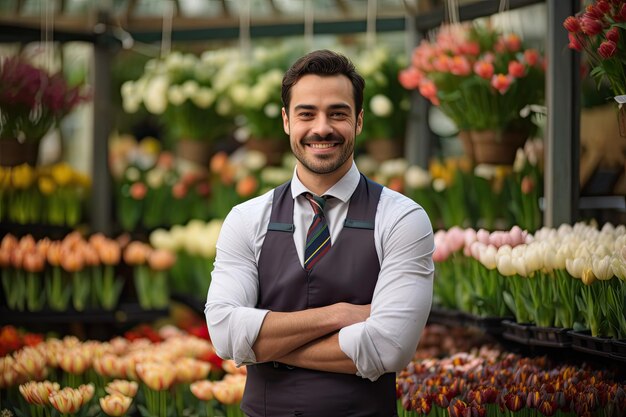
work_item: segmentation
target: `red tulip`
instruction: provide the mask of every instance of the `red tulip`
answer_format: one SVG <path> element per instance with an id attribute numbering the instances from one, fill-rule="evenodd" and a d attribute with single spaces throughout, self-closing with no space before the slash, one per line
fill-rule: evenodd
<path id="1" fill-rule="evenodd" d="M 572 33 L 568 33 L 569 42 L 568 47 L 569 48 L 580 52 L 583 50 L 583 46 L 581 42 L 579 37 Z"/>
<path id="2" fill-rule="evenodd" d="M 508 74 L 516 78 L 521 78 L 525 76 L 526 74 L 526 69 L 525 65 L 517 61 L 514 60 L 509 62 L 508 67 Z"/>
<path id="3" fill-rule="evenodd" d="M 564 28 L 569 32 L 572 33 L 576 33 L 580 31 L 581 29 L 580 23 L 578 19 L 574 16 L 570 16 L 565 19 L 565 20 L 563 24 Z"/>
<path id="4" fill-rule="evenodd" d="M 602 32 L 604 26 L 603 23 L 587 13 L 585 13 L 581 20 L 581 25 L 582 31 L 586 34 L 591 36 L 596 35 Z"/>
<path id="5" fill-rule="evenodd" d="M 618 43 L 620 38 L 620 34 L 619 29 L 618 27 L 613 27 L 607 31 L 606 34 L 606 39 L 613 42 Z"/>
<path id="6" fill-rule="evenodd" d="M 491 79 L 494 73 L 494 69 L 493 64 L 484 60 L 480 60 L 475 63 L 473 68 L 475 73 L 482 78 L 487 79 Z"/>
<path id="7" fill-rule="evenodd" d="M 608 40 L 601 43 L 598 49 L 598 53 L 604 58 L 606 59 L 610 58 L 616 54 L 617 50 L 617 46 L 616 42 L 609 40 Z"/>

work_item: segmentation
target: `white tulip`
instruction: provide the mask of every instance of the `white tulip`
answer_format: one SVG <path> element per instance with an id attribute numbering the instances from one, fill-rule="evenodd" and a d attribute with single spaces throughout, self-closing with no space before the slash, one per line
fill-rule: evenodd
<path id="1" fill-rule="evenodd" d="M 526 250 L 523 256 L 524 262 L 526 266 L 528 274 L 531 274 L 535 272 L 543 269 L 545 264 L 544 259 L 542 248 L 539 243 L 533 243 L 528 245 Z"/>
<path id="2" fill-rule="evenodd" d="M 513 169 L 514 172 L 521 172 L 525 165 L 527 158 L 526 160 L 526 155 L 523 149 L 522 148 L 518 148 L 516 152 L 516 155 L 514 160 Z"/>
<path id="3" fill-rule="evenodd" d="M 175 251 L 178 249 L 175 244 L 175 242 L 168 231 L 164 229 L 156 229 L 150 234 L 149 239 L 150 243 L 154 248 Z"/>
<path id="4" fill-rule="evenodd" d="M 165 110 L 167 106 L 167 93 L 169 85 L 169 80 L 167 76 L 163 75 L 159 75 L 154 77 L 147 83 L 143 98 L 144 103 L 148 111 L 153 114 L 158 115 L 162 114 Z"/>
<path id="5" fill-rule="evenodd" d="M 498 254 L 496 259 L 497 267 L 499 273 L 504 276 L 511 276 L 515 275 L 516 271 L 515 267 L 514 267 L 512 262 L 512 258 L 510 254 L 500 254 L 498 250 Z"/>
<path id="6" fill-rule="evenodd" d="M 479 250 L 479 259 L 482 265 L 491 270 L 495 269 L 497 266 L 497 251 L 496 247 L 492 245 L 487 245 L 481 244 L 478 242 L 474 242 L 480 245 Z"/>
<path id="7" fill-rule="evenodd" d="M 611 265 L 611 256 L 608 255 L 601 258 L 592 258 L 592 270 L 597 279 L 602 280 L 608 280 L 612 278 L 614 274 L 613 273 Z"/>
<path id="8" fill-rule="evenodd" d="M 274 167 L 268 166 L 261 171 L 260 176 L 263 183 L 270 184 L 278 185 L 288 181 L 292 177 L 293 173 L 292 171 L 284 168 L 278 167 Z"/>
<path id="9" fill-rule="evenodd" d="M 233 108 L 231 101 L 227 98 L 222 96 L 220 97 L 219 97 L 217 101 L 216 112 L 221 116 L 227 116 L 232 110 L 232 106 Z"/>
<path id="10" fill-rule="evenodd" d="M 182 89 L 179 85 L 173 85 L 169 87 L 167 94 L 169 102 L 175 106 L 178 106 L 184 103 L 187 98 Z"/>
<path id="11" fill-rule="evenodd" d="M 146 182 L 149 187 L 155 189 L 160 187 L 164 183 L 165 171 L 160 168 L 155 168 L 148 171 L 146 175 Z"/>
<path id="12" fill-rule="evenodd" d="M 174 246 L 180 249 L 184 248 L 186 237 L 186 228 L 181 225 L 175 225 L 170 228 L 170 235 L 172 239 L 174 242 Z"/>
<path id="13" fill-rule="evenodd" d="M 425 188 L 429 186 L 432 180 L 430 173 L 426 170 L 416 165 L 411 165 L 407 170 L 405 174 L 405 181 L 407 186 L 414 189 L 420 189 Z"/>
<path id="14" fill-rule="evenodd" d="M 209 108 L 213 104 L 215 100 L 216 96 L 215 92 L 209 88 L 205 87 L 201 87 L 192 97 L 191 95 L 191 100 L 199 107 L 203 109 Z"/>
<path id="15" fill-rule="evenodd" d="M 387 117 L 391 115 L 393 111 L 393 104 L 390 99 L 386 96 L 381 94 L 375 94 L 370 101 L 370 109 L 375 116 L 382 117 Z"/>
<path id="16" fill-rule="evenodd" d="M 578 258 L 566 259 L 566 269 L 571 276 L 578 279 L 582 278 L 583 271 L 586 269 L 590 269 L 590 262 L 589 258 L 576 257 Z"/>
<path id="17" fill-rule="evenodd" d="M 387 177 L 392 177 L 402 175 L 404 175 L 408 167 L 408 161 L 403 158 L 396 158 L 383 161 L 380 166 L 379 171 L 380 174 Z"/>
<path id="18" fill-rule="evenodd" d="M 267 163 L 267 159 L 264 153 L 254 150 L 250 150 L 245 153 L 242 161 L 242 165 L 246 168 L 251 171 L 256 171 L 262 169 Z"/>
<path id="19" fill-rule="evenodd" d="M 197 81 L 193 80 L 186 80 L 181 86 L 182 91 L 185 96 L 189 98 L 193 97 L 198 91 L 200 87 Z"/>
<path id="20" fill-rule="evenodd" d="M 247 86 L 241 83 L 238 83 L 232 86 L 231 86 L 229 90 L 230 96 L 235 104 L 239 106 L 243 106 L 247 104 L 249 96 L 249 90 Z"/>
<path id="21" fill-rule="evenodd" d="M 495 165 L 487 164 L 478 164 L 474 169 L 474 175 L 478 177 L 485 178 L 483 179 L 489 180 L 493 179 L 495 176 L 497 171 L 497 167 Z"/>
<path id="22" fill-rule="evenodd" d="M 611 262 L 611 268 L 614 275 L 618 277 L 622 281 L 626 281 L 626 258 L 617 255 L 612 257 Z"/>

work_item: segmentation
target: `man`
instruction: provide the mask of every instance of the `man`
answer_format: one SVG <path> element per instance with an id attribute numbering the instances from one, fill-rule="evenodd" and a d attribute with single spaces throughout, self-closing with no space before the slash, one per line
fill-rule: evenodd
<path id="1" fill-rule="evenodd" d="M 284 75 L 282 88 L 283 124 L 297 162 L 292 180 L 264 195 L 234 207 L 225 220 L 217 245 L 217 254 L 205 311 L 210 335 L 219 356 L 249 366 L 242 408 L 250 417 L 313 416 L 319 417 L 372 416 L 390 417 L 396 415 L 395 373 L 405 367 L 412 358 L 431 307 L 434 245 L 431 224 L 422 208 L 406 197 L 370 181 L 360 174 L 353 160 L 355 137 L 361 132 L 363 121 L 362 109 L 364 81 L 347 57 L 322 49 L 300 58 Z"/>

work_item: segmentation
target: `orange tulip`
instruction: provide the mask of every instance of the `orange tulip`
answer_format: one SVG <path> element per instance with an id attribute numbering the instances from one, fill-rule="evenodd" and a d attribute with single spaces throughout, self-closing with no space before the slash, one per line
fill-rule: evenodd
<path id="1" fill-rule="evenodd" d="M 9 233 L 3 237 L 1 242 L 0 243 L 0 247 L 6 249 L 12 250 L 13 249 L 18 246 L 18 241 L 16 237 L 13 235 Z"/>
<path id="2" fill-rule="evenodd" d="M 116 379 L 106 385 L 105 390 L 107 393 L 112 395 L 117 393 L 123 395 L 127 397 L 133 397 L 137 394 L 138 388 L 137 382 L 133 381 L 124 380 Z"/>
<path id="3" fill-rule="evenodd" d="M 155 391 L 161 391 L 169 389 L 173 383 L 176 376 L 174 367 L 170 364 L 151 362 L 137 364 L 136 369 L 138 375 L 143 382 L 151 389 Z"/>
<path id="4" fill-rule="evenodd" d="M 123 257 L 125 262 L 129 265 L 140 265 L 145 264 L 149 255 L 151 251 L 150 247 L 143 243 L 138 241 L 133 241 L 128 244 L 123 253 Z"/>
<path id="5" fill-rule="evenodd" d="M 60 264 L 63 269 L 68 272 L 76 272 L 80 271 L 84 268 L 85 262 L 84 257 L 83 259 L 82 251 L 78 251 L 69 249 L 62 249 L 61 251 Z"/>
<path id="6" fill-rule="evenodd" d="M 79 391 L 81 395 L 83 400 L 81 403 L 86 404 L 91 401 L 95 393 L 95 386 L 91 383 L 87 384 L 83 384 L 78 387 L 78 391 Z"/>
<path id="7" fill-rule="evenodd" d="M 18 247 L 27 250 L 31 250 L 36 248 L 36 242 L 33 236 L 29 234 L 28 234 L 24 236 L 19 240 Z"/>
<path id="8" fill-rule="evenodd" d="M 232 360 L 224 360 L 222 363 L 222 367 L 227 373 L 232 374 L 238 374 L 245 375 L 247 374 L 247 370 L 246 366 L 237 367 L 234 361 Z"/>
<path id="9" fill-rule="evenodd" d="M 53 241 L 48 248 L 46 255 L 48 263 L 52 266 L 60 266 L 61 262 L 61 242 L 57 241 Z"/>
<path id="10" fill-rule="evenodd" d="M 189 383 L 207 378 L 211 368 L 209 363 L 190 358 L 181 358 L 174 363 L 176 377 L 176 381 L 182 383 Z"/>
<path id="11" fill-rule="evenodd" d="M 42 380 L 47 374 L 47 367 L 46 369 L 47 362 L 46 358 L 37 348 L 31 347 L 25 347 L 14 354 L 15 361 L 14 368 L 19 374 L 31 380 Z"/>
<path id="12" fill-rule="evenodd" d="M 45 256 L 39 252 L 35 250 L 36 251 L 30 251 L 25 253 L 22 261 L 24 270 L 28 272 L 38 273 L 43 271 L 45 266 Z"/>
<path id="13" fill-rule="evenodd" d="M 151 251 L 148 258 L 148 263 L 150 268 L 157 271 L 161 271 L 170 269 L 174 264 L 176 260 L 176 257 L 174 253 L 168 250 L 164 249 L 156 249 Z"/>
<path id="14" fill-rule="evenodd" d="M 115 265 L 119 264 L 121 257 L 121 248 L 118 242 L 112 241 L 106 241 L 96 247 L 101 262 L 105 265 Z"/>
<path id="15" fill-rule="evenodd" d="M 123 361 L 117 356 L 113 354 L 105 354 L 100 357 L 94 359 L 93 363 L 93 367 L 96 372 L 97 373 L 102 376 L 114 378 L 117 378 L 125 376 L 123 365 Z"/>
<path id="16" fill-rule="evenodd" d="M 116 417 L 123 416 L 128 410 L 132 402 L 132 398 L 119 394 L 112 394 L 101 398 L 99 400 L 102 411 L 106 414 L 112 417 Z"/>
<path id="17" fill-rule="evenodd" d="M 219 174 L 225 168 L 228 163 L 228 155 L 225 151 L 220 151 L 215 154 L 211 159 L 210 164 L 210 169 L 212 173 Z"/>
<path id="18" fill-rule="evenodd" d="M 0 357 L 0 389 L 5 389 L 14 386 L 17 382 L 19 376 L 18 372 L 14 369 L 14 365 L 15 361 L 12 356 L 7 356 L 3 357 Z"/>
<path id="19" fill-rule="evenodd" d="M 214 398 L 213 391 L 213 386 L 215 385 L 212 381 L 206 380 L 202 380 L 194 382 L 190 385 L 190 389 L 194 396 L 199 399 L 203 401 L 209 401 Z"/>
<path id="20" fill-rule="evenodd" d="M 69 373 L 77 375 L 82 374 L 92 365 L 92 358 L 84 349 L 79 347 L 79 348 L 68 349 L 60 352 L 58 356 L 58 364 L 60 368 Z"/>
<path id="21" fill-rule="evenodd" d="M 96 266 L 100 265 L 100 258 L 98 253 L 96 249 L 90 245 L 87 244 L 82 246 L 82 255 L 86 266 Z"/>
<path id="22" fill-rule="evenodd" d="M 23 397 L 29 404 L 42 405 L 44 406 L 49 404 L 49 396 L 54 392 L 60 391 L 60 385 L 55 382 L 46 381 L 40 382 L 34 381 L 30 381 L 19 386 L 19 390 Z"/>
<path id="23" fill-rule="evenodd" d="M 236 191 L 239 196 L 244 198 L 250 196 L 257 190 L 259 185 L 258 181 L 255 177 L 251 175 L 247 175 L 238 181 L 236 187 Z"/>
<path id="24" fill-rule="evenodd" d="M 11 254 L 12 250 L 7 249 L 0 246 L 0 268 L 5 269 L 5 268 L 9 268 L 11 265 Z"/>
<path id="25" fill-rule="evenodd" d="M 83 406 L 83 398 L 79 390 L 70 387 L 66 387 L 61 390 L 50 394 L 49 399 L 50 404 L 62 414 L 75 413 Z"/>

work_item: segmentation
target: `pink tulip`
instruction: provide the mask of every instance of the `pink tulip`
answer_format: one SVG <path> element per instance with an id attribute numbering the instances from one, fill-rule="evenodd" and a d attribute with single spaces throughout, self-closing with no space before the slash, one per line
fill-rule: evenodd
<path id="1" fill-rule="evenodd" d="M 447 234 L 446 239 L 451 252 L 455 252 L 463 248 L 465 241 L 465 235 L 463 230 L 458 226 L 454 226 L 449 229 Z"/>
<path id="2" fill-rule="evenodd" d="M 474 72 L 481 78 L 489 80 L 493 76 L 494 72 L 494 68 L 493 64 L 487 61 L 483 60 L 478 60 L 474 65 Z"/>
<path id="3" fill-rule="evenodd" d="M 526 74 L 526 69 L 525 65 L 517 61 L 514 60 L 509 62 L 508 67 L 508 73 L 513 77 L 517 78 L 521 78 L 525 76 Z"/>
<path id="4" fill-rule="evenodd" d="M 512 76 L 503 74 L 498 74 L 493 76 L 491 82 L 491 86 L 498 91 L 502 95 L 506 93 L 510 87 L 513 81 L 514 80 Z"/>
<path id="5" fill-rule="evenodd" d="M 479 229 L 476 234 L 476 239 L 480 242 L 484 244 L 489 244 L 490 242 L 490 234 L 487 230 L 483 229 Z"/>
<path id="6" fill-rule="evenodd" d="M 401 85 L 406 89 L 412 90 L 418 88 L 419 84 L 423 77 L 422 73 L 414 67 L 410 67 L 406 69 L 399 72 L 398 79 Z"/>
<path id="7" fill-rule="evenodd" d="M 454 56 L 450 63 L 450 72 L 455 75 L 461 76 L 465 76 L 470 74 L 472 70 L 471 66 L 468 60 L 463 56 Z"/>
<path id="8" fill-rule="evenodd" d="M 435 247 L 435 250 L 433 254 L 433 261 L 436 262 L 442 262 L 446 260 L 447 260 L 450 255 L 451 252 L 449 247 L 447 243 L 446 242 L 442 242 L 441 244 Z"/>
<path id="9" fill-rule="evenodd" d="M 419 89 L 420 94 L 426 98 L 430 100 L 433 105 L 437 106 L 440 104 L 439 100 L 437 96 L 437 88 L 434 83 L 430 79 L 425 79 L 420 82 Z"/>

